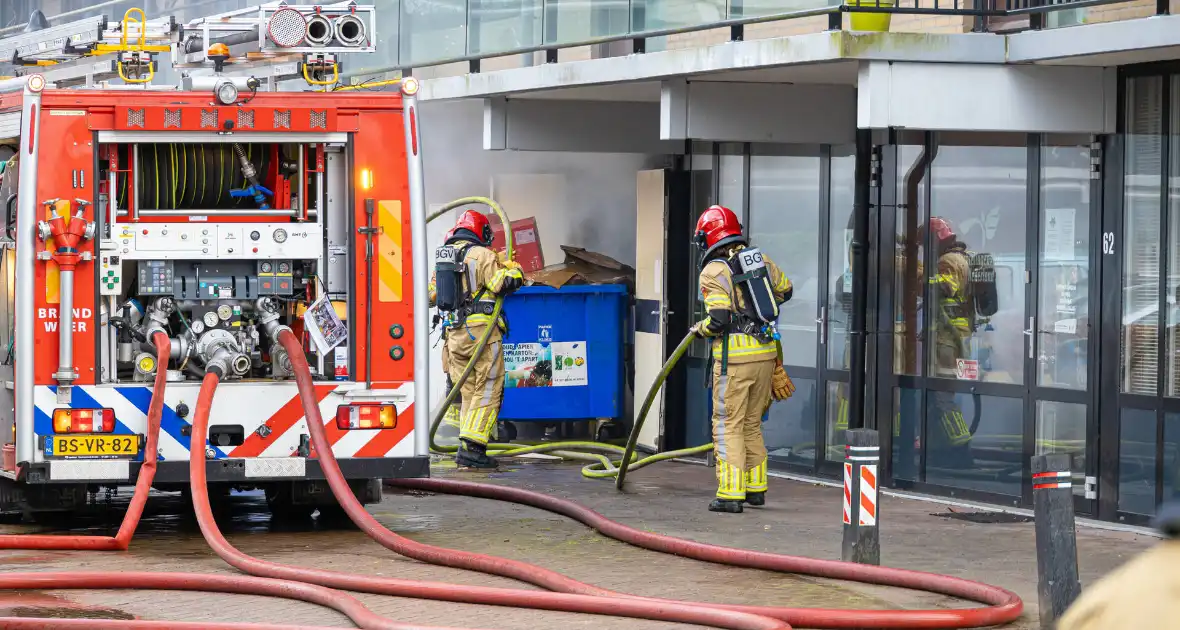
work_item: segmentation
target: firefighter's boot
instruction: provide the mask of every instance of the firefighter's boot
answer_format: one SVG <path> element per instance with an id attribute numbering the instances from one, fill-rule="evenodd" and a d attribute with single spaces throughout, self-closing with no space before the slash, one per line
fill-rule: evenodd
<path id="1" fill-rule="evenodd" d="M 744 502 L 752 506 L 760 507 L 765 505 L 766 498 L 765 497 L 765 491 L 760 492 L 748 491 Z"/>
<path id="2" fill-rule="evenodd" d="M 487 455 L 486 450 L 486 445 L 469 440 L 460 440 L 460 446 L 456 456 L 456 464 L 461 467 L 480 469 L 496 469 L 498 466 L 498 460 Z"/>
<path id="3" fill-rule="evenodd" d="M 743 502 L 739 500 L 735 500 L 716 498 L 709 504 L 708 510 L 712 512 L 729 513 L 743 513 Z"/>

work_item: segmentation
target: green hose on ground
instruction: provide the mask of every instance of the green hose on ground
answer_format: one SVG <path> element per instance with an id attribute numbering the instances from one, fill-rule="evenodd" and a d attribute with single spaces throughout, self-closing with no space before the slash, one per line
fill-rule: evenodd
<path id="1" fill-rule="evenodd" d="M 640 431 L 658 392 L 672 370 L 691 345 L 695 335 L 691 333 L 683 339 L 660 371 L 641 408 L 625 447 L 613 444 L 591 441 L 568 441 L 538 444 L 500 443 L 494 442 L 487 444 L 487 453 L 499 457 L 514 457 L 531 454 L 550 454 L 564 459 L 591 462 L 582 469 L 583 476 L 596 479 L 615 478 L 617 488 L 622 489 L 626 472 L 639 469 L 658 462 L 698 454 L 712 449 L 712 443 L 694 447 L 656 454 L 637 460 L 635 450 Z M 436 436 L 448 409 L 458 396 L 462 385 L 472 373 L 476 362 L 486 347 L 493 328 L 488 326 L 478 340 L 471 358 L 445 398 L 434 412 L 429 434 L 430 448 L 436 452 L 450 454 L 457 452 L 458 446 L 437 444 Z M 449 202 L 428 216 L 427 223 L 462 205 L 479 204 L 491 208 L 505 227 L 506 257 L 510 260 L 515 259 L 510 224 L 502 208 L 494 200 L 484 197 L 466 197 Z M 502 310 L 503 296 L 496 296 L 491 322 L 497 322 Z M 620 456 L 619 460 L 613 461 L 607 455 Z"/>

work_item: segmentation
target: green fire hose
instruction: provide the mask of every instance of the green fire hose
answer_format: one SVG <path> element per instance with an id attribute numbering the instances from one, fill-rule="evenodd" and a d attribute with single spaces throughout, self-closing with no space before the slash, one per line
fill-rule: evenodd
<path id="1" fill-rule="evenodd" d="M 626 473 L 658 462 L 701 453 L 712 449 L 712 443 L 658 454 L 636 460 L 635 448 L 643 424 L 658 393 L 671 371 L 687 351 L 696 335 L 689 333 L 680 343 L 663 366 L 645 399 L 625 447 L 613 444 L 591 441 L 569 441 L 539 444 L 489 443 L 486 450 L 489 454 L 500 457 L 509 457 L 545 453 L 565 459 L 591 462 L 582 469 L 583 476 L 590 478 L 616 478 L 616 488 L 622 489 Z M 470 376 L 478 359 L 485 349 L 494 327 L 489 325 L 480 337 L 465 368 L 434 412 L 429 434 L 431 450 L 441 453 L 455 453 L 459 446 L 441 445 L 436 442 L 436 436 L 448 409 L 458 396 L 462 385 Z M 465 197 L 448 203 L 427 217 L 429 223 L 461 205 L 477 204 L 487 206 L 496 214 L 505 229 L 506 256 L 510 260 L 515 259 L 509 220 L 498 203 L 487 197 Z M 503 296 L 496 296 L 491 322 L 497 322 L 502 310 Z M 622 458 L 613 462 L 607 455 L 617 455 Z"/>

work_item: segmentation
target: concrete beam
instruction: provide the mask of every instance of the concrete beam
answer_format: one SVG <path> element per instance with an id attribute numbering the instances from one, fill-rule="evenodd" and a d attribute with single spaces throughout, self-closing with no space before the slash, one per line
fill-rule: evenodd
<path id="1" fill-rule="evenodd" d="M 660 107 L 658 103 L 514 99 L 495 97 L 484 99 L 484 150 L 591 152 L 659 154 L 682 152 L 684 143 L 661 142 L 659 137 Z"/>
<path id="2" fill-rule="evenodd" d="M 867 62 L 862 64 L 859 80 L 857 125 L 862 128 L 907 128 L 929 130 L 998 131 L 1040 133 L 1114 133 L 1117 107 L 1117 86 L 1115 70 L 1095 67 L 1031 66 Z"/>
<path id="3" fill-rule="evenodd" d="M 1036 63 L 1056 60 L 1088 65 L 1086 57 L 1098 57 L 1112 55 L 1127 56 L 1126 60 L 1119 63 L 1132 63 L 1137 60 L 1130 57 L 1138 53 L 1139 61 L 1150 61 L 1152 52 L 1161 49 L 1180 46 L 1180 14 L 1076 26 L 1066 28 L 1029 31 L 1008 35 L 1008 63 Z M 1094 59 L 1095 63 L 1114 65 L 1100 59 Z"/>
<path id="4" fill-rule="evenodd" d="M 670 78 L 705 73 L 755 69 L 846 60 L 890 60 L 949 63 L 1003 63 L 1005 58 L 1005 37 L 986 33 L 938 34 L 892 33 L 854 33 L 842 31 L 826 31 L 795 36 L 725 43 L 714 46 L 645 53 L 611 58 L 574 61 L 424 80 L 420 91 L 420 100 L 441 100 L 514 94 L 542 90 Z"/>
<path id="5" fill-rule="evenodd" d="M 854 141 L 856 120 L 856 89 L 850 86 L 720 82 L 686 82 L 676 79 L 665 82 L 661 95 L 661 140 L 702 140 L 752 142 L 774 142 L 808 144 L 846 144 Z"/>

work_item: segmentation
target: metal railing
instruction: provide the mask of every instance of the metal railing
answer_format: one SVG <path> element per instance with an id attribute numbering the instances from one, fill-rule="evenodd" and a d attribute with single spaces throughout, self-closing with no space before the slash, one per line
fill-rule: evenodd
<path id="1" fill-rule="evenodd" d="M 482 59 L 528 54 L 524 64 L 532 65 L 534 53 L 544 53 L 545 62 L 558 61 L 558 50 L 621 43 L 611 54 L 643 53 L 661 44 L 658 39 L 717 29 L 729 29 L 729 41 L 743 40 L 750 25 L 826 16 L 826 30 L 842 29 L 844 14 L 882 14 L 962 17 L 971 20 L 970 31 L 987 32 L 993 27 L 1037 29 L 1053 25 L 1045 17 L 1059 12 L 1079 12 L 1091 7 L 1129 2 L 1133 0 L 366 0 L 378 8 L 377 53 L 344 57 L 346 76 L 365 76 L 461 62 L 469 64 L 469 71 L 479 72 Z M 256 4 L 258 0 L 190 0 L 182 5 L 187 20 L 198 6 Z M 81 13 L 76 11 L 48 17 L 53 25 L 68 21 Z M 135 1 L 121 0 L 98 3 L 89 10 L 108 5 L 115 9 Z M 1157 0 L 1156 14 L 1168 13 L 1169 0 Z M 151 8 L 169 11 L 152 0 L 137 0 Z M 0 29 L 0 37 L 18 28 L 23 24 Z"/>

